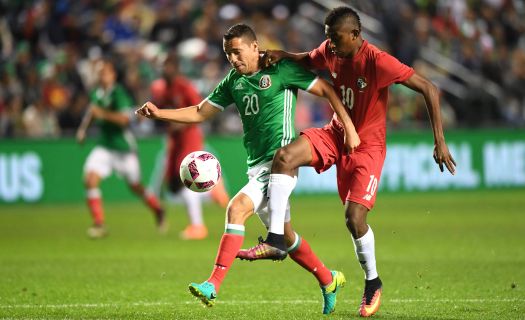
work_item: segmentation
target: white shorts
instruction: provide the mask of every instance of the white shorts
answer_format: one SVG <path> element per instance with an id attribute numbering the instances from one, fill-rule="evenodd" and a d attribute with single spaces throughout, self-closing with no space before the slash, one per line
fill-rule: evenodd
<path id="1" fill-rule="evenodd" d="M 132 184 L 139 183 L 141 179 L 139 161 L 135 152 L 122 152 L 110 150 L 104 147 L 96 146 L 90 153 L 84 165 L 84 174 L 91 172 L 95 172 L 102 178 L 107 178 L 114 170 L 118 175 L 123 177 L 128 183 Z"/>
<path id="2" fill-rule="evenodd" d="M 249 182 L 239 191 L 247 195 L 252 201 L 254 205 L 254 211 L 258 216 L 263 224 L 268 228 L 269 228 L 270 217 L 267 204 L 268 204 L 267 192 L 271 169 L 272 161 L 250 168 L 247 172 Z M 291 220 L 290 209 L 290 205 L 288 201 L 285 217 L 285 222 L 289 222 Z"/>

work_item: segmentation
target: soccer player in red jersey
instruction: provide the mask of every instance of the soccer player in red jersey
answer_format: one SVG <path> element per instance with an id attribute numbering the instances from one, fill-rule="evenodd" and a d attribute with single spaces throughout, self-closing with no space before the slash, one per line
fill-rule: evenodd
<path id="1" fill-rule="evenodd" d="M 284 210 L 294 185 L 283 183 L 283 176 L 294 176 L 299 166 L 312 166 L 320 173 L 335 164 L 337 168 L 337 184 L 340 197 L 345 206 L 346 225 L 352 236 L 357 257 L 365 273 L 365 288 L 359 311 L 361 316 L 368 317 L 377 312 L 381 301 L 382 285 L 376 267 L 374 235 L 366 219 L 375 202 L 378 185 L 386 153 L 386 110 L 389 86 L 395 83 L 402 84 L 424 96 L 434 136 L 434 159 L 443 173 L 444 166 L 454 175 L 456 164 L 446 145 L 441 120 L 438 89 L 430 82 L 391 55 L 380 50 L 362 38 L 360 18 L 354 10 L 348 7 L 339 7 L 330 11 L 325 20 L 325 32 L 327 39 L 317 48 L 309 52 L 295 54 L 282 51 L 266 51 L 266 61 L 271 64 L 285 58 L 294 60 L 310 68 L 329 71 L 333 84 L 355 125 L 362 144 L 351 155 L 344 150 L 342 126 L 336 116 L 324 128 L 314 128 L 303 131 L 298 139 L 278 150 L 274 157 L 268 192 L 271 223 L 266 241 L 253 248 L 239 251 L 238 257 L 253 260 L 257 259 L 254 251 L 272 247 L 282 247 Z"/>
<path id="2" fill-rule="evenodd" d="M 201 195 L 183 187 L 179 174 L 180 164 L 186 155 L 195 151 L 204 150 L 204 141 L 202 129 L 195 124 L 170 123 L 168 127 L 167 157 L 166 161 L 165 180 L 169 190 L 174 193 L 179 193 L 183 199 L 191 223 L 180 233 L 181 238 L 187 240 L 198 240 L 206 238 L 208 233 L 202 216 Z M 179 108 L 185 106 L 198 104 L 202 99 L 194 86 L 188 79 L 181 75 L 178 69 L 178 58 L 172 53 L 165 59 L 162 70 L 162 77 L 152 82 L 150 89 L 153 101 L 160 107 Z M 225 209 L 230 199 L 222 181 L 209 193 L 214 200 Z"/>

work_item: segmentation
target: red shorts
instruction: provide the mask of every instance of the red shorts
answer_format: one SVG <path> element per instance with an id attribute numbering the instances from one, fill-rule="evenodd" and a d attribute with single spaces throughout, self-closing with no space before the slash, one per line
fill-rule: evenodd
<path id="1" fill-rule="evenodd" d="M 313 128 L 305 130 L 300 134 L 306 137 L 309 141 L 312 152 L 312 162 L 309 164 L 319 173 L 327 170 L 335 163 L 337 171 L 337 185 L 339 195 L 343 203 L 349 201 L 361 204 L 371 210 L 375 202 L 378 186 L 386 153 L 386 149 L 382 147 L 371 147 L 361 146 L 351 154 L 343 153 L 344 143 L 344 138 L 342 129 L 334 127 L 331 122 L 322 128 Z"/>

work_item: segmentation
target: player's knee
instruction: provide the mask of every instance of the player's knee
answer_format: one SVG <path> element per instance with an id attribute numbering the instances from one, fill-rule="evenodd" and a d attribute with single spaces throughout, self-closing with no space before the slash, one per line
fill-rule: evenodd
<path id="1" fill-rule="evenodd" d="M 294 158 L 292 153 L 290 152 L 288 148 L 281 148 L 276 151 L 276 152 L 274 156 L 273 164 L 275 169 L 288 170 L 290 170 L 295 169 L 292 162 L 293 158 Z"/>
<path id="2" fill-rule="evenodd" d="M 356 205 L 351 205 L 346 208 L 345 214 L 346 224 L 348 229 L 351 233 L 354 238 L 359 238 L 365 234 L 367 230 L 366 216 L 368 209 L 361 205 L 355 204 Z"/>
<path id="3" fill-rule="evenodd" d="M 249 208 L 243 202 L 238 200 L 235 198 L 229 202 L 227 209 L 227 219 L 228 223 L 235 224 L 241 224 L 243 225 L 248 217 L 251 216 L 252 212 L 251 208 Z"/>
<path id="4" fill-rule="evenodd" d="M 84 183 L 85 187 L 89 189 L 98 187 L 98 186 L 100 179 L 98 175 L 96 173 L 92 172 L 88 172 L 85 177 L 84 179 Z"/>

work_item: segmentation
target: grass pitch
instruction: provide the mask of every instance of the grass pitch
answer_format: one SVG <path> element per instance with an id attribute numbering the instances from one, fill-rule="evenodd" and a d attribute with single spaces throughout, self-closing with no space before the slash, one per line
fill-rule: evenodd
<path id="1" fill-rule="evenodd" d="M 180 205 L 168 209 L 171 231 L 166 237 L 158 235 L 153 226 L 153 220 L 146 208 L 139 202 L 124 204 L 105 204 L 110 237 L 95 241 L 86 238 L 85 233 L 90 221 L 84 204 L 13 206 L 0 207 L 0 318 L 77 319 L 338 319 L 357 318 L 357 309 L 362 293 L 363 275 L 354 255 L 352 243 L 344 224 L 343 209 L 336 196 L 325 196 L 294 196 L 292 203 L 292 218 L 296 231 L 304 237 L 327 266 L 344 272 L 349 283 L 339 294 L 336 312 L 328 317 L 321 315 L 322 298 L 315 279 L 289 259 L 281 263 L 236 261 L 223 284 L 214 308 L 204 308 L 188 292 L 187 283 L 204 281 L 210 273 L 223 230 L 224 212 L 212 204 L 205 206 L 205 217 L 211 234 L 205 241 L 188 242 L 179 240 L 178 233 L 188 221 Z M 383 305 L 375 319 L 525 319 L 525 190 L 508 191 L 412 193 L 408 194 L 380 194 L 375 208 L 369 219 L 375 233 L 378 269 L 384 284 Z M 265 231 L 254 216 L 248 223 L 244 247 L 255 244 L 257 236 Z"/>

